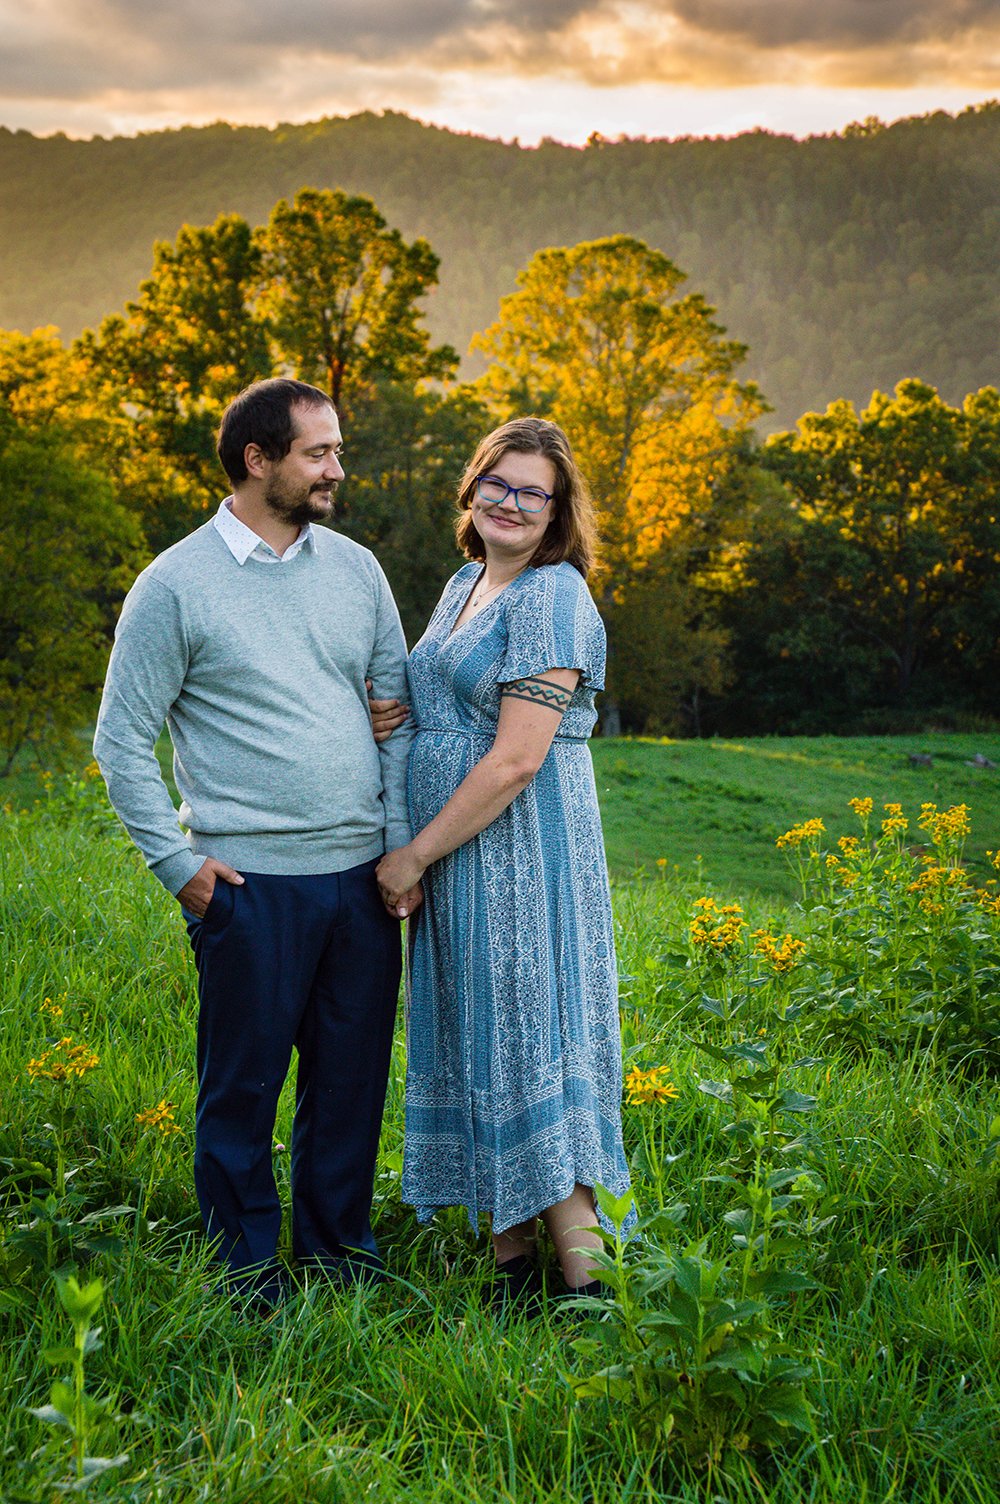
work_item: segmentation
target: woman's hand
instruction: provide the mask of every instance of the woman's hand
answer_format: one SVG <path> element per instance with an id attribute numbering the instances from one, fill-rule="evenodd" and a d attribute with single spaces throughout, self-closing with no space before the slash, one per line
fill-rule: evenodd
<path id="1" fill-rule="evenodd" d="M 408 917 L 423 899 L 421 880 L 426 866 L 415 855 L 411 844 L 388 853 L 379 863 L 376 869 L 376 878 L 384 904 L 389 912 L 400 918 Z"/>
<path id="2" fill-rule="evenodd" d="M 406 719 L 409 714 L 409 707 L 394 699 L 383 700 L 374 698 L 372 694 L 373 685 L 371 679 L 366 679 L 374 740 L 379 743 L 387 739 Z"/>

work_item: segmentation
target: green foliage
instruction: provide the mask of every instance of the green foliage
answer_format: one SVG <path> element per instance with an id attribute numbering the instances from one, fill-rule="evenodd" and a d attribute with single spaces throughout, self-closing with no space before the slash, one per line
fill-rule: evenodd
<path id="1" fill-rule="evenodd" d="M 450 375 L 458 358 L 448 346 L 432 350 L 417 303 L 437 281 L 438 258 L 421 237 L 408 246 L 398 230 L 390 229 L 370 198 L 302 187 L 290 205 L 284 198 L 274 206 L 267 225 L 256 234 L 261 257 L 260 310 L 274 343 L 276 362 L 290 364 L 298 376 L 327 390 L 338 407 L 375 378 L 406 383 Z"/>
<path id="2" fill-rule="evenodd" d="M 667 1235 L 673 1220 L 662 1215 L 646 1222 L 643 1242 L 633 1258 L 622 1239 L 620 1219 L 614 1237 L 605 1233 L 606 1251 L 597 1256 L 601 1281 L 613 1298 L 586 1303 L 608 1311 L 596 1334 L 574 1340 L 578 1360 L 590 1371 L 572 1381 L 578 1399 L 605 1399 L 631 1416 L 642 1441 L 653 1450 L 677 1449 L 698 1468 L 716 1469 L 736 1455 L 781 1449 L 811 1430 L 811 1412 L 803 1387 L 814 1369 L 790 1354 L 773 1324 L 766 1300 L 735 1297 L 726 1259 L 710 1260 L 703 1242 L 675 1252 L 656 1240 Z"/>
<path id="3" fill-rule="evenodd" d="M 124 1466 L 129 1460 L 127 1453 L 113 1458 L 88 1456 L 88 1442 L 98 1421 L 108 1418 L 108 1402 L 96 1399 L 85 1390 L 85 1358 L 100 1348 L 100 1327 L 93 1326 L 93 1319 L 103 1302 L 104 1286 L 100 1279 L 91 1280 L 82 1288 L 74 1275 L 56 1275 L 55 1280 L 59 1301 L 73 1325 L 74 1338 L 72 1347 L 47 1348 L 42 1356 L 48 1364 L 59 1367 L 67 1363 L 71 1365 L 70 1381 L 56 1380 L 51 1387 L 50 1400 L 46 1406 L 31 1409 L 30 1413 L 43 1422 L 71 1433 L 77 1487 L 110 1470 Z"/>
<path id="4" fill-rule="evenodd" d="M 204 511 L 219 488 L 219 468 L 215 453 L 215 434 L 222 411 L 233 395 L 255 378 L 271 374 L 271 357 L 265 329 L 251 307 L 260 269 L 260 252 L 249 226 L 237 215 L 227 214 L 210 227 L 182 226 L 175 243 L 160 241 L 153 246 L 153 269 L 123 313 L 104 319 L 98 332 L 86 331 L 74 348 L 108 412 L 128 418 L 129 439 L 153 471 L 138 496 L 149 546 L 157 552 L 181 536 Z"/>
<path id="5" fill-rule="evenodd" d="M 860 414 L 845 400 L 801 419 L 796 431 L 770 440 L 758 460 L 787 487 L 788 500 L 783 513 L 770 506 L 753 517 L 717 610 L 732 636 L 735 680 L 712 723 L 723 728 L 819 730 L 848 725 L 887 706 L 891 715 L 951 704 L 991 713 L 999 661 L 1000 588 L 993 563 L 1000 548 L 1000 528 L 995 501 L 1000 465 L 1000 393 L 987 387 L 953 409 L 921 381 L 900 382 L 893 397 L 877 392 Z"/>
<path id="6" fill-rule="evenodd" d="M 53 424 L 26 426 L 0 402 L 0 557 L 4 582 L 0 619 L 0 772 L 9 772 L 19 751 L 28 747 L 38 760 L 74 744 L 76 728 L 91 717 L 95 694 L 103 680 L 114 605 L 137 568 L 139 538 L 135 522 L 114 497 L 108 477 L 90 464 L 85 447 L 71 427 Z"/>
<path id="7" fill-rule="evenodd" d="M 483 407 L 466 387 L 448 393 L 414 388 L 398 382 L 378 381 L 353 397 L 346 426 L 345 464 L 348 474 L 337 495 L 338 528 L 373 550 L 389 579 L 409 644 L 419 640 L 444 585 L 462 561 L 456 551 L 454 528 L 458 479 L 489 422 Z"/>

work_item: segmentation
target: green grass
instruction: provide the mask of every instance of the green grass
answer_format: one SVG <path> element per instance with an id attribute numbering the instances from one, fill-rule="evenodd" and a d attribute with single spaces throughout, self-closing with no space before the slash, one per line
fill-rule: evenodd
<path id="1" fill-rule="evenodd" d="M 983 871 L 983 852 L 1000 844 L 1000 738 L 927 732 L 919 737 L 817 738 L 763 738 L 738 741 L 598 740 L 591 743 L 611 871 L 625 877 L 642 868 L 653 873 L 660 857 L 685 878 L 699 871 L 716 890 L 793 897 L 795 889 L 775 842 L 779 835 L 806 818 L 822 817 L 833 840 L 856 828 L 846 801 L 855 796 L 872 796 L 878 811 L 886 801 L 901 801 L 913 817 L 925 801 L 944 807 L 964 802 L 972 809 L 973 831 L 968 849 Z M 966 765 L 978 752 L 999 765 L 994 771 Z M 909 753 L 931 754 L 932 768 L 911 767 Z"/>
<path id="2" fill-rule="evenodd" d="M 690 1463 L 675 1444 L 649 1439 L 635 1404 L 574 1400 L 572 1383 L 594 1367 L 575 1341 L 613 1328 L 584 1315 L 497 1327 L 481 1306 L 489 1259 L 457 1210 L 422 1228 L 399 1198 L 404 1062 L 402 1031 L 396 1042 L 376 1190 L 376 1224 L 393 1279 L 373 1295 L 342 1298 L 314 1284 L 271 1323 L 239 1323 L 214 1287 L 194 1203 L 191 1177 L 196 991 L 181 919 L 84 782 L 61 784 L 35 810 L 0 822 L 0 1170 L 6 1219 L 0 1250 L 0 1496 L 6 1503 L 67 1499 L 68 1449 L 25 1408 L 45 1404 L 52 1373 L 41 1352 L 66 1342 L 69 1328 L 46 1270 L 20 1256 L 13 1234 L 32 1220 L 27 1194 L 47 1191 L 41 1171 L 19 1173 L 19 1160 L 52 1167 L 58 1088 L 26 1079 L 25 1065 L 62 1032 L 89 1044 L 101 1062 L 79 1087 L 77 1116 L 66 1136 L 75 1218 L 121 1204 L 137 1209 L 110 1220 L 123 1245 L 87 1265 L 106 1282 L 102 1347 L 87 1358 L 87 1388 L 119 1414 L 95 1429 L 94 1450 L 130 1458 L 89 1490 L 108 1500 L 274 1504 L 380 1501 L 573 1504 L 851 1501 L 992 1504 L 1000 1463 L 1000 1281 L 997 1263 L 997 1070 L 1000 921 L 963 900 L 939 917 L 905 909 L 902 883 L 829 891 L 821 906 L 788 903 L 773 836 L 812 814 L 834 823 L 849 796 L 902 801 L 912 818 L 923 801 L 971 804 L 976 841 L 997 846 L 994 776 L 962 768 L 975 743 L 952 736 L 937 742 L 930 776 L 902 767 L 896 742 L 594 745 L 613 861 L 621 874 L 636 849 L 649 875 L 614 885 L 627 1065 L 669 1067 L 677 1100 L 624 1109 L 626 1144 L 642 1209 L 685 1204 L 684 1220 L 662 1242 L 702 1245 L 736 1290 L 746 1257 L 734 1248 L 731 1216 L 747 1198 L 746 1141 L 733 1132 L 733 1111 L 701 1085 L 743 1070 L 759 1047 L 778 1072 L 765 1097 L 786 1086 L 816 1099 L 811 1113 L 774 1114 L 763 1156 L 803 1169 L 833 1219 L 788 1236 L 775 1264 L 810 1276 L 812 1288 L 772 1299 L 770 1339 L 808 1364 L 812 1426 L 774 1453 L 730 1451 L 714 1470 Z M 721 902 L 739 894 L 751 925 L 770 923 L 805 939 L 806 962 L 786 977 L 767 977 L 746 943 L 729 957 L 691 947 L 688 924 L 708 878 Z M 184 1132 L 157 1145 L 134 1115 L 167 1097 Z M 275 1138 L 289 1143 L 291 1098 L 284 1094 Z M 287 1197 L 287 1153 L 276 1151 L 277 1175 Z M 65 1009 L 59 1021 L 38 1010 L 46 997 Z M 619 794 L 643 790 L 646 813 Z M 737 1050 L 727 1063 L 705 1048 Z"/>

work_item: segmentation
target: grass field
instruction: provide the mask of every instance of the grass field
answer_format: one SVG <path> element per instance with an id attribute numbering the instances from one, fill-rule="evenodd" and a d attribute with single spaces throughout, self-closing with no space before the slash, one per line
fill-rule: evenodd
<path id="1" fill-rule="evenodd" d="M 0 822 L 0 1007 L 0 1170 L 6 1219 L 0 1245 L 0 1496 L 5 1504 L 70 1498 L 73 1435 L 45 1412 L 52 1382 L 74 1374 L 73 1330 L 52 1276 L 67 1260 L 103 1284 L 102 1343 L 83 1358 L 84 1392 L 106 1408 L 87 1417 L 70 1387 L 54 1396 L 86 1432 L 87 1453 L 115 1461 L 87 1490 L 103 1500 L 315 1504 L 354 1500 L 602 1504 L 623 1501 L 925 1501 L 929 1504 L 992 1504 L 1000 1471 L 1000 1091 L 1000 916 L 985 851 L 1000 845 L 996 774 L 964 767 L 983 742 L 951 736 L 925 741 L 935 766 L 911 772 L 899 742 L 611 743 L 594 746 L 613 871 L 629 1093 L 623 1122 L 640 1210 L 653 1219 L 642 1245 L 610 1257 L 605 1301 L 499 1327 L 483 1308 L 484 1252 L 457 1211 L 421 1228 L 399 1197 L 404 1049 L 397 1039 L 377 1182 L 376 1224 L 392 1279 L 373 1294 L 344 1297 L 313 1283 L 271 1322 L 240 1322 L 213 1284 L 191 1192 L 195 994 L 186 940 L 176 907 L 147 875 L 87 778 L 56 779 L 47 797 Z M 291 1096 L 284 1094 L 276 1133 L 275 1170 L 286 1195 Z M 62 1038 L 84 1047 L 81 1075 L 56 1078 Z M 907 830 L 880 806 L 901 802 Z M 971 834 L 950 806 L 970 805 Z M 825 837 L 802 827 L 813 816 L 825 820 Z"/>
<path id="2" fill-rule="evenodd" d="M 915 812 L 925 800 L 943 806 L 966 802 L 972 811 L 973 831 L 968 848 L 981 868 L 986 847 L 1000 845 L 1000 737 L 927 732 L 919 737 L 835 738 L 767 738 L 732 741 L 595 740 L 591 743 L 604 821 L 609 864 L 616 876 L 630 876 L 638 867 L 653 872 L 660 857 L 685 877 L 698 871 L 720 891 L 793 896 L 795 889 L 774 841 L 795 822 L 811 816 L 822 817 L 833 839 L 854 829 L 847 800 L 858 795 L 872 795 L 877 809 L 886 801 L 901 801 Z M 998 765 L 992 771 L 968 766 L 977 753 Z M 909 753 L 931 755 L 932 767 L 910 766 Z"/>

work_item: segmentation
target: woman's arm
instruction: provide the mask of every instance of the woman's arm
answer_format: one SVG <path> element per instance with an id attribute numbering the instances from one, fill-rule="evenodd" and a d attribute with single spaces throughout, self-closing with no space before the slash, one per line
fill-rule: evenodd
<path id="1" fill-rule="evenodd" d="M 375 872 L 385 904 L 394 912 L 401 895 L 416 886 L 428 865 L 458 848 L 491 824 L 531 781 L 545 759 L 580 676 L 579 670 L 559 668 L 503 686 L 497 733 L 490 751 L 475 765 L 437 816 L 407 845 L 385 855 Z"/>

